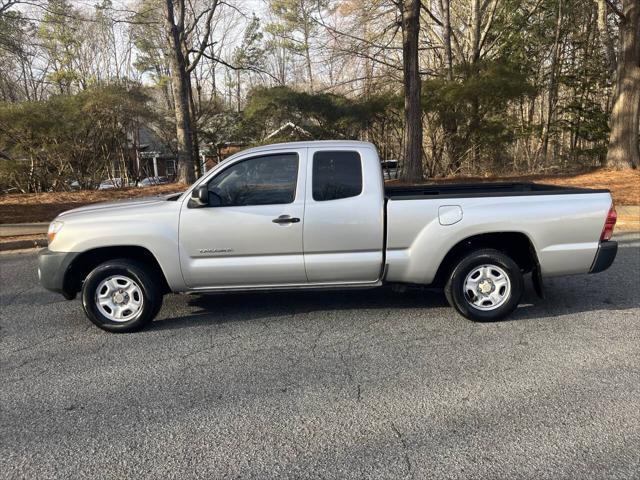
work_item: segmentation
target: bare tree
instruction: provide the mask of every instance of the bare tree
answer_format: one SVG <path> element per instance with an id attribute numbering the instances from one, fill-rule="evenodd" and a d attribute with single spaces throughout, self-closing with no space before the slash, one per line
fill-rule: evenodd
<path id="1" fill-rule="evenodd" d="M 402 20 L 403 55 L 404 103 L 405 128 L 404 137 L 404 166 L 401 176 L 402 181 L 415 183 L 422 181 L 423 176 L 422 159 L 422 144 L 423 136 L 421 98 L 421 84 L 418 53 L 419 49 L 418 43 L 420 27 L 420 16 L 421 2 L 417 0 L 404 0 L 397 5 L 401 8 Z"/>
<path id="2" fill-rule="evenodd" d="M 169 48 L 168 56 L 171 72 L 171 80 L 174 100 L 177 144 L 178 178 L 180 182 L 192 183 L 195 179 L 195 175 L 191 129 L 191 119 L 189 107 L 189 84 L 186 59 L 182 47 L 182 37 L 184 33 L 184 26 L 185 6 L 183 0 L 178 1 L 179 10 L 177 20 L 174 10 L 174 0 L 164 0 L 164 11 L 165 31 Z"/>
<path id="3" fill-rule="evenodd" d="M 556 108 L 556 102 L 558 91 L 558 84 L 557 80 L 558 74 L 558 65 L 560 54 L 560 44 L 563 20 L 563 0 L 558 0 L 555 32 L 552 50 L 549 70 L 547 106 L 548 108 L 543 130 L 542 147 L 542 158 L 545 163 L 548 159 L 548 149 L 550 136 L 550 132 L 554 115 Z"/>
<path id="4" fill-rule="evenodd" d="M 196 176 L 196 159 L 194 153 L 194 137 L 192 111 L 192 98 L 190 74 L 202 58 L 206 49 L 209 45 L 211 30 L 212 19 L 218 5 L 218 0 L 208 1 L 204 10 L 197 12 L 191 12 L 191 23 L 187 25 L 187 7 L 184 0 L 165 0 L 163 4 L 165 33 L 167 38 L 169 62 L 171 71 L 171 78 L 175 110 L 178 165 L 178 180 L 185 183 L 194 183 Z M 203 30 L 199 37 L 199 41 L 195 48 L 190 47 L 192 37 L 201 25 Z M 189 58 L 191 53 L 195 54 L 193 59 Z"/>
<path id="5" fill-rule="evenodd" d="M 451 23 L 451 0 L 441 0 L 440 5 L 442 20 L 440 23 L 443 31 L 442 39 L 445 52 L 445 64 L 447 81 L 454 82 L 452 38 L 453 34 Z M 454 171 L 458 170 L 461 159 L 462 160 L 458 143 L 457 135 L 458 127 L 456 118 L 454 112 L 450 112 L 443 123 L 446 146 L 446 150 L 449 164 Z"/>
<path id="6" fill-rule="evenodd" d="M 607 10 L 607 0 L 596 0 L 598 9 L 598 19 L 597 24 L 600 37 L 606 57 L 608 70 L 611 78 L 615 78 L 616 66 L 616 55 L 614 45 L 609 30 Z"/>

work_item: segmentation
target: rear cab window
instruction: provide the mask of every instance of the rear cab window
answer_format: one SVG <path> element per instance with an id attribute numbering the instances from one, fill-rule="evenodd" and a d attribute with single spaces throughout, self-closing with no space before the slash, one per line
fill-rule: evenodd
<path id="1" fill-rule="evenodd" d="M 312 180 L 312 196 L 315 201 L 326 201 L 337 200 L 361 195 L 363 186 L 361 157 L 357 151 L 320 151 L 315 153 L 313 157 Z"/>

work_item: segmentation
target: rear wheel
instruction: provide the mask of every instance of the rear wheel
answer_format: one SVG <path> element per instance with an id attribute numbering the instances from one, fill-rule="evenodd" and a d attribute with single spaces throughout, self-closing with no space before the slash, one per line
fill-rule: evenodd
<path id="1" fill-rule="evenodd" d="M 130 332 L 139 330 L 151 322 L 160 310 L 162 303 L 162 292 L 152 279 L 145 265 L 135 261 L 125 259 L 108 261 L 100 265 L 90 272 L 84 282 L 82 290 L 82 298 L 83 308 L 88 318 L 101 329 L 112 332 Z"/>
<path id="2" fill-rule="evenodd" d="M 522 273 L 519 267 L 510 257 L 499 251 L 491 249 L 477 250 L 462 259 L 453 270 L 445 287 L 445 294 L 449 303 L 461 314 L 467 318 L 477 321 L 490 321 L 502 319 L 515 310 L 522 296 L 524 283 Z"/>

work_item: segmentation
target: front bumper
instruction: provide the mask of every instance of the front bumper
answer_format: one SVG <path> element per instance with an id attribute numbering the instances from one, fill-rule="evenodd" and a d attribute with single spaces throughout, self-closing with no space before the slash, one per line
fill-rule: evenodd
<path id="1" fill-rule="evenodd" d="M 615 241 L 605 241 L 600 243 L 593 263 L 590 270 L 590 273 L 596 273 L 601 272 L 609 268 L 612 264 L 616 256 L 618 248 L 618 243 Z"/>
<path id="2" fill-rule="evenodd" d="M 42 286 L 46 289 L 61 294 L 69 300 L 75 298 L 76 292 L 71 289 L 69 280 L 67 275 L 74 259 L 80 254 L 75 252 L 55 252 L 51 251 L 47 248 L 41 250 L 38 256 L 38 277 Z"/>

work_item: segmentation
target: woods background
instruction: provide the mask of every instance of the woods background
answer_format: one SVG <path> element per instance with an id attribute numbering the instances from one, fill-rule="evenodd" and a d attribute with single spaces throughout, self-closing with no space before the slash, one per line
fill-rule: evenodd
<path id="1" fill-rule="evenodd" d="M 130 160 L 142 154 L 141 129 L 151 132 L 177 161 L 177 180 L 191 182 L 202 173 L 205 158 L 218 158 L 234 148 L 295 139 L 361 139 L 375 143 L 383 160 L 398 160 L 401 180 L 417 183 L 427 177 L 580 171 L 596 167 L 637 168 L 640 109 L 640 2 L 636 0 L 425 0 L 387 1 L 365 0 L 278 0 L 246 2 L 230 0 L 134 0 L 130 1 L 0 0 L 0 191 L 28 192 L 92 188 L 105 177 L 140 178 L 141 173 Z"/>

